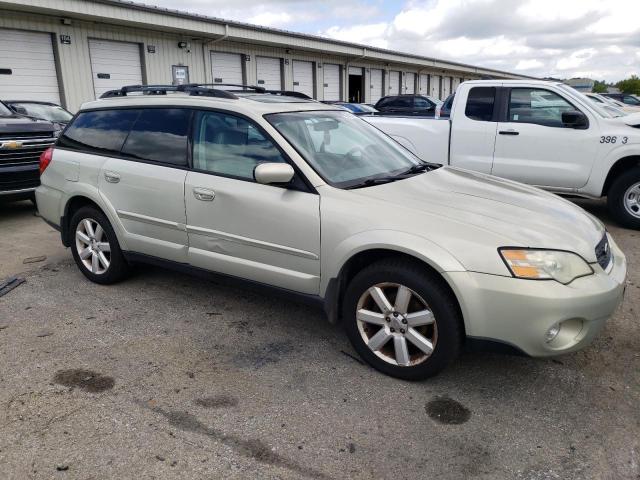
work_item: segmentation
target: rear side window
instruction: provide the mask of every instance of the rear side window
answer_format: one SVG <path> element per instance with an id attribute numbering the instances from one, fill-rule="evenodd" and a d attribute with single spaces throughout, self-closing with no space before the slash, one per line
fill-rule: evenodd
<path id="1" fill-rule="evenodd" d="M 474 87 L 470 89 L 465 110 L 465 115 L 472 120 L 481 121 L 492 121 L 495 103 L 496 91 L 496 87 Z"/>
<path id="2" fill-rule="evenodd" d="M 136 159 L 170 165 L 187 166 L 188 135 L 190 124 L 191 111 L 186 109 L 140 109 L 140 114 L 122 148 L 122 155 Z"/>
<path id="3" fill-rule="evenodd" d="M 395 100 L 397 98 L 395 97 L 385 97 L 378 101 L 378 102 L 375 107 L 384 107 L 391 106 Z"/>
<path id="4" fill-rule="evenodd" d="M 414 108 L 419 109 L 428 109 L 432 107 L 432 103 L 428 100 L 422 97 L 415 97 L 414 104 Z"/>
<path id="5" fill-rule="evenodd" d="M 138 110 L 106 110 L 104 111 L 90 111 L 80 113 L 59 139 L 57 146 L 100 154 L 118 154 L 130 130 L 139 114 Z"/>

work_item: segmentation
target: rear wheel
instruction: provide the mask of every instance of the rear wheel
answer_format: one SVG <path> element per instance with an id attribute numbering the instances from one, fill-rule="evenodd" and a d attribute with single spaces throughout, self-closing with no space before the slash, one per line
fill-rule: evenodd
<path id="1" fill-rule="evenodd" d="M 94 207 L 89 206 L 81 208 L 73 214 L 70 224 L 70 233 L 73 237 L 70 243 L 74 259 L 81 272 L 91 281 L 102 284 L 109 284 L 117 282 L 127 275 L 129 268 L 120 248 L 114 231 L 105 215 Z"/>
<path id="2" fill-rule="evenodd" d="M 462 321 L 455 298 L 441 282 L 417 263 L 400 260 L 385 260 L 374 264 L 358 273 L 348 286 L 343 304 L 343 319 L 348 336 L 355 349 L 365 361 L 378 370 L 389 375 L 409 380 L 419 380 L 435 375 L 457 357 L 462 341 Z"/>
<path id="3" fill-rule="evenodd" d="M 634 167 L 616 178 L 609 189 L 607 201 L 608 209 L 617 222 L 628 228 L 636 229 L 640 229 L 640 167 Z"/>

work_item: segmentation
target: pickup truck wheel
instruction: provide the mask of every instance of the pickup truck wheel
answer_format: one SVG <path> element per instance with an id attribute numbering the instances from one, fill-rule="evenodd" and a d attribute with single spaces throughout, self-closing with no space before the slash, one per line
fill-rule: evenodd
<path id="1" fill-rule="evenodd" d="M 623 226 L 634 229 L 640 229 L 640 167 L 635 167 L 616 178 L 609 189 L 607 201 L 608 209 L 615 220 Z"/>
<path id="2" fill-rule="evenodd" d="M 417 263 L 401 260 L 383 260 L 364 269 L 355 276 L 346 289 L 343 305 L 343 319 L 347 334 L 354 348 L 367 363 L 385 374 L 408 380 L 425 379 L 438 373 L 457 357 L 462 341 L 462 322 L 455 298 L 442 284 Z"/>
<path id="3" fill-rule="evenodd" d="M 82 207 L 72 215 L 70 224 L 71 248 L 75 262 L 82 273 L 91 281 L 101 284 L 109 284 L 117 282 L 127 275 L 129 268 L 120 248 L 114 231 L 105 215 L 95 207 Z"/>

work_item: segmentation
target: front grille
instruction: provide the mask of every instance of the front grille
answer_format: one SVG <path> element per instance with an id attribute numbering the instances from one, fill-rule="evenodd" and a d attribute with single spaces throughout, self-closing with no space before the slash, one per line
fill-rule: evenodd
<path id="1" fill-rule="evenodd" d="M 598 263 L 602 268 L 606 270 L 609 265 L 611 261 L 612 255 L 606 232 L 600 242 L 596 245 L 595 250 L 596 258 Z"/>
<path id="2" fill-rule="evenodd" d="M 15 134 L 4 140 L 14 140 L 21 143 L 20 148 L 0 148 L 0 192 L 33 188 L 39 186 L 39 160 L 40 156 L 48 147 L 53 146 L 55 138 L 51 137 L 43 137 L 41 132 L 36 137 L 22 140 L 20 138 L 20 134 Z"/>
<path id="3" fill-rule="evenodd" d="M 0 170 L 0 192 L 2 192 L 32 188 L 38 187 L 40 183 L 39 176 L 39 168 L 33 168 L 32 169 L 17 171 L 13 171 L 9 172 Z"/>
<path id="4" fill-rule="evenodd" d="M 49 147 L 53 145 L 53 138 L 49 139 L 42 139 L 26 141 L 22 142 L 22 147 L 13 149 L 0 148 L 0 172 L 3 168 L 27 165 L 38 165 L 40 155 Z"/>

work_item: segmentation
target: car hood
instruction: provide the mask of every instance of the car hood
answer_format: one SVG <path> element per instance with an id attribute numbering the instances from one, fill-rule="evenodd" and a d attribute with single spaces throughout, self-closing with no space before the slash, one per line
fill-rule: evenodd
<path id="1" fill-rule="evenodd" d="M 502 240 L 502 246 L 516 246 L 564 250 L 576 252 L 590 262 L 596 261 L 594 248 L 605 233 L 602 223 L 574 204 L 557 196 L 523 184 L 475 172 L 449 167 L 442 167 L 436 170 L 398 181 L 377 186 L 352 190 L 362 196 L 394 204 L 407 214 L 424 212 L 491 232 Z M 473 229 L 469 228 L 469 234 L 473 235 Z"/>
<path id="2" fill-rule="evenodd" d="M 51 122 L 34 119 L 33 118 L 20 115 L 13 115 L 11 116 L 0 116 L 0 134 L 22 133 L 29 132 L 45 132 L 49 133 L 55 130 L 54 126 Z"/>

